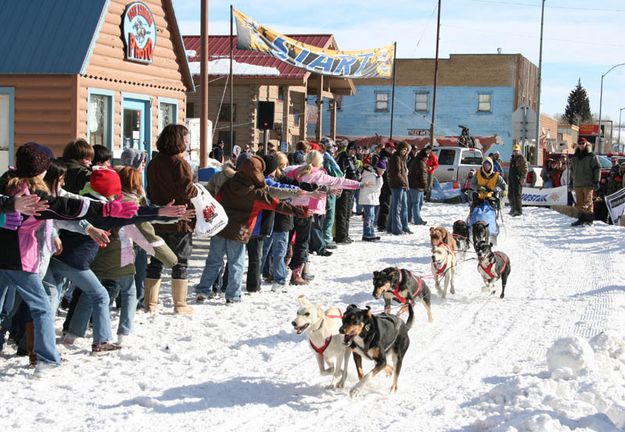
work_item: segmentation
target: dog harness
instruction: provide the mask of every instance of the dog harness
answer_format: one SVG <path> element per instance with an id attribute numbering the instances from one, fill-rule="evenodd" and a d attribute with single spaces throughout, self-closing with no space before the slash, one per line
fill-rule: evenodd
<path id="1" fill-rule="evenodd" d="M 332 339 L 332 335 L 331 337 L 326 338 L 325 343 L 320 347 L 315 346 L 311 340 L 309 340 L 310 345 L 315 352 L 316 352 L 323 357 L 325 351 L 329 345 Z"/>
<path id="2" fill-rule="evenodd" d="M 408 300 L 400 294 L 400 286 L 403 279 L 401 270 L 397 269 L 399 270 L 399 280 L 394 291 L 393 290 L 393 294 L 400 303 L 405 304 Z M 417 281 L 418 285 L 418 287 L 414 295 L 417 295 L 422 289 L 422 278 L 418 278 L 414 276 L 411 272 L 409 272 L 412 277 Z"/>
<path id="3" fill-rule="evenodd" d="M 499 279 L 498 278 L 498 276 L 494 275 L 492 272 L 493 265 L 494 265 L 496 261 L 494 260 L 487 266 L 489 267 L 485 267 L 480 263 L 479 265 L 482 270 L 486 273 L 491 280 Z M 502 259 L 503 263 L 503 266 L 501 270 L 501 274 L 504 271 L 507 265 L 507 261 L 506 256 L 499 252 L 495 252 L 494 254 Z"/>
<path id="4" fill-rule="evenodd" d="M 327 338 L 326 339 L 324 343 L 321 347 L 317 347 L 309 338 L 309 343 L 313 350 L 323 357 L 325 351 L 331 342 L 332 338 L 332 336 L 331 336 Z M 327 318 L 338 319 L 342 319 L 343 315 L 342 311 L 339 308 L 339 315 L 326 315 Z"/>
<path id="5" fill-rule="evenodd" d="M 434 264 L 434 266 L 436 270 L 436 277 L 437 279 L 446 272 L 447 264 L 446 262 L 441 268 L 436 267 L 436 264 Z"/>

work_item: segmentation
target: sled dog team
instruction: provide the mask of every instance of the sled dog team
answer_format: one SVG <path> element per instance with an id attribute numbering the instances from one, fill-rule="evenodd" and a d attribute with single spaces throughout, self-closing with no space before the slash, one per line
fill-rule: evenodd
<path id="1" fill-rule="evenodd" d="M 346 381 L 349 358 L 352 353 L 359 381 L 349 392 L 352 397 L 359 395 L 368 382 L 380 372 L 384 370 L 388 376 L 394 375 L 390 391 L 395 392 L 404 357 L 410 343 L 408 332 L 412 326 L 414 318 L 413 306 L 417 300 L 424 304 L 429 322 L 433 321 L 431 307 L 431 292 L 423 277 L 416 276 L 408 270 L 394 267 L 389 267 L 373 273 L 373 298 L 384 300 L 384 313 L 375 314 L 368 305 L 364 310 L 351 303 L 343 313 L 338 307 L 332 307 L 324 311 L 322 306 L 312 304 L 303 294 L 298 297 L 299 306 L 296 317 L 291 324 L 297 334 L 305 334 L 316 358 L 320 374 L 324 376 L 333 376 L 329 388 L 343 388 Z M 455 294 L 454 280 L 458 254 L 463 261 L 470 246 L 469 229 L 465 221 L 455 221 L 452 234 L 444 227 L 430 228 L 430 237 L 432 248 L 432 275 L 438 294 L 445 299 L 448 289 L 451 295 Z M 473 246 L 477 256 L 478 270 L 484 281 L 483 292 L 495 293 L 494 285 L 499 279 L 503 283 L 500 298 L 504 298 L 506 284 L 510 271 L 510 260 L 504 252 L 493 251 L 488 228 L 484 222 L 478 222 L 471 229 Z M 374 362 L 374 368 L 365 374 L 362 362 L 363 357 Z M 393 300 L 402 306 L 396 316 L 390 313 Z M 408 318 L 405 323 L 399 316 L 407 310 Z"/>

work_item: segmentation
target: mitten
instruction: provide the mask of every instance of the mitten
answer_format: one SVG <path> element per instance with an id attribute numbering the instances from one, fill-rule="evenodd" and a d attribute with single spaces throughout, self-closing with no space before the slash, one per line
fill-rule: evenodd
<path id="1" fill-rule="evenodd" d="M 21 225 L 23 218 L 21 214 L 17 212 L 10 212 L 6 213 L 0 214 L 0 227 L 5 229 L 14 231 L 18 229 Z"/>
<path id="2" fill-rule="evenodd" d="M 121 199 L 117 199 L 103 205 L 103 216 L 108 217 L 113 217 L 122 218 L 126 219 L 131 218 L 137 214 L 138 206 L 136 203 L 128 201 L 123 203 Z"/>

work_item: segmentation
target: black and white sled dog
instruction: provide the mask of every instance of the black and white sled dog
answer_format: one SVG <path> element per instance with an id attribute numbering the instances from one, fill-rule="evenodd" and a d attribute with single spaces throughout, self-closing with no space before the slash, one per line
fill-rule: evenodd
<path id="1" fill-rule="evenodd" d="M 490 243 L 490 231 L 487 223 L 481 221 L 477 221 L 479 222 L 474 223 L 471 228 L 473 244 L 476 254 L 478 251 L 477 246 L 479 242 Z"/>
<path id="2" fill-rule="evenodd" d="M 457 220 L 453 225 L 452 234 L 456 244 L 456 250 L 461 261 L 464 261 L 466 258 L 466 254 L 470 247 L 470 239 L 469 226 L 465 221 L 461 220 Z"/>
<path id="3" fill-rule="evenodd" d="M 482 287 L 482 291 L 494 294 L 496 291 L 494 285 L 500 278 L 502 282 L 502 290 L 499 298 L 504 298 L 507 281 L 511 270 L 510 259 L 506 254 L 500 251 L 492 252 L 492 243 L 479 242 L 476 246 L 478 261 L 478 271 L 482 277 L 485 285 Z"/>
<path id="4" fill-rule="evenodd" d="M 413 306 L 408 302 L 408 319 L 405 324 L 402 319 L 395 315 L 385 313 L 377 315 L 373 315 L 369 307 L 363 310 L 352 304 L 348 306 L 343 317 L 340 333 L 344 335 L 344 343 L 352 348 L 359 381 L 350 391 L 351 397 L 358 396 L 369 380 L 384 369 L 389 377 L 394 371 L 394 379 L 391 388 L 391 392 L 397 391 L 397 384 L 404 357 L 410 343 L 408 332 L 412 325 L 414 318 Z M 375 362 L 375 366 L 368 374 L 363 374 L 362 361 L 362 356 Z"/>
<path id="5" fill-rule="evenodd" d="M 441 245 L 439 246 L 432 247 L 432 262 L 431 266 L 432 272 L 435 282 L 435 287 L 437 291 L 442 298 L 446 298 L 448 288 L 451 294 L 455 294 L 455 289 L 454 284 L 456 268 L 456 256 L 447 245 Z M 441 280 L 443 286 L 441 289 Z"/>
<path id="6" fill-rule="evenodd" d="M 343 343 L 343 336 L 339 333 L 342 323 L 343 314 L 339 308 L 331 307 L 324 311 L 320 305 L 313 305 L 303 294 L 298 297 L 299 306 L 296 317 L 291 323 L 297 334 L 306 333 L 311 349 L 315 352 L 320 374 L 323 376 L 330 375 L 334 376 L 328 388 L 343 388 L 347 377 L 347 369 L 351 349 Z"/>

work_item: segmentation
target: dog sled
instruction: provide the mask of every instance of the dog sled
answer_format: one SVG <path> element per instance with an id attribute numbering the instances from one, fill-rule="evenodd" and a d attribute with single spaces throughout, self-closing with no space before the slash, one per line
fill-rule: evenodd
<path id="1" fill-rule="evenodd" d="M 499 231 L 499 225 L 497 221 L 500 210 L 498 207 L 498 201 L 489 201 L 485 200 L 472 207 L 468 218 L 467 223 L 472 234 L 474 225 L 480 221 L 487 225 L 490 235 L 490 237 L 495 244 Z"/>

